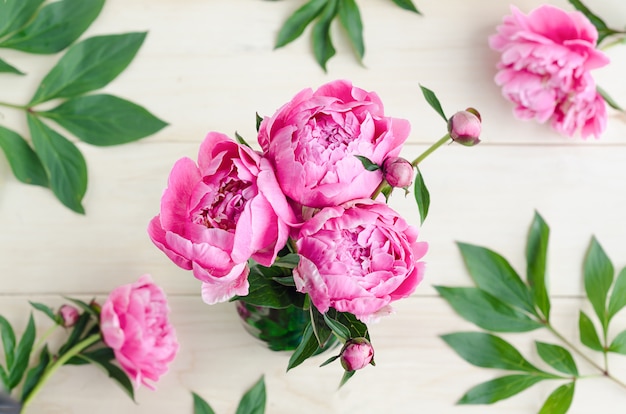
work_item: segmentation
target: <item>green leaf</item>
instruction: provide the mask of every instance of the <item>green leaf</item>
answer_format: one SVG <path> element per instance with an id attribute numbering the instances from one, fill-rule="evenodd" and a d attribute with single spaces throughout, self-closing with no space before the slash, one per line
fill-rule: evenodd
<path id="1" fill-rule="evenodd" d="M 495 252 L 483 247 L 462 243 L 457 243 L 469 272 L 478 287 L 514 307 L 519 308 L 535 315 L 536 313 L 530 291 L 506 259 Z"/>
<path id="2" fill-rule="evenodd" d="M 92 360 L 107 361 L 112 361 L 115 357 L 114 351 L 108 347 L 102 347 L 92 351 L 82 352 L 74 357 L 70 358 L 64 365 L 83 365 L 88 364 L 92 362 Z"/>
<path id="3" fill-rule="evenodd" d="M 552 392 L 543 405 L 538 414 L 565 414 L 571 405 L 573 398 L 575 387 L 574 381 L 559 387 Z"/>
<path id="4" fill-rule="evenodd" d="M 327 313 L 323 315 L 325 321 L 327 325 L 337 337 L 341 338 L 343 341 L 347 341 L 350 337 L 350 329 L 337 320 L 332 318 L 331 318 Z"/>
<path id="5" fill-rule="evenodd" d="M 612 292 L 609 300 L 608 311 L 608 319 L 609 321 L 622 309 L 626 306 L 626 266 L 620 272 L 613 286 Z"/>
<path id="6" fill-rule="evenodd" d="M 64 344 L 60 348 L 58 354 L 62 355 L 70 349 L 80 341 L 91 318 L 91 315 L 88 313 L 83 313 L 79 318 L 73 328 L 68 338 Z"/>
<path id="7" fill-rule="evenodd" d="M 484 291 L 480 289 L 471 287 L 454 287 L 434 286 L 438 292 L 452 307 L 460 316 L 469 321 L 486 330 L 500 332 L 526 332 L 543 327 L 544 325 L 531 319 L 525 314 L 511 307 L 506 303 Z"/>
<path id="8" fill-rule="evenodd" d="M 356 370 L 351 370 L 353 371 L 344 371 L 344 373 L 340 382 L 339 387 L 341 388 L 356 372 Z"/>
<path id="9" fill-rule="evenodd" d="M 42 350 L 39 357 L 39 362 L 32 368 L 28 372 L 23 386 L 20 400 L 23 401 L 28 397 L 37 384 L 41 378 L 51 360 L 51 355 L 46 344 Z"/>
<path id="10" fill-rule="evenodd" d="M 578 372 L 576 364 L 570 352 L 561 346 L 537 341 L 535 341 L 537 351 L 542 360 L 556 370 L 566 374 L 578 377 Z"/>
<path id="11" fill-rule="evenodd" d="M 32 350 L 34 343 L 36 334 L 36 330 L 32 314 L 31 314 L 26 328 L 15 350 L 15 357 L 12 364 L 8 367 L 9 375 L 9 379 L 8 384 L 10 389 L 15 388 L 21 381 L 28 367 Z"/>
<path id="12" fill-rule="evenodd" d="M 4 0 L 0 2 L 0 37 L 2 37 L 18 30 L 26 24 L 33 16 L 44 0 Z"/>
<path id="13" fill-rule="evenodd" d="M 133 401 L 135 400 L 134 393 L 134 388 L 127 374 L 120 368 L 116 365 L 113 364 L 106 359 L 96 359 L 88 357 L 84 354 L 80 354 L 81 356 L 90 360 L 91 362 L 100 367 L 107 372 L 108 376 L 121 386 L 122 388 L 129 396 Z"/>
<path id="14" fill-rule="evenodd" d="M 194 408 L 194 414 L 215 414 L 215 413 L 211 406 L 203 399 L 197 394 L 193 392 L 192 392 Z"/>
<path id="15" fill-rule="evenodd" d="M 423 176 L 419 168 L 416 165 L 416 174 L 414 186 L 414 193 L 415 199 L 417 204 L 420 217 L 420 224 L 423 224 L 427 216 L 429 210 L 430 202 L 430 196 L 429 191 L 424 181 Z"/>
<path id="16" fill-rule="evenodd" d="M 1 389 L 3 390 L 7 390 L 9 389 L 8 382 L 8 376 L 5 369 L 1 364 L 0 366 L 0 377 Z"/>
<path id="17" fill-rule="evenodd" d="M 23 75 L 25 74 L 15 67 L 11 65 L 2 59 L 0 59 L 0 73 L 10 73 L 19 75 Z"/>
<path id="18" fill-rule="evenodd" d="M 70 48 L 44 78 L 28 105 L 35 105 L 56 98 L 73 97 L 105 86 L 122 72 L 131 62 L 144 41 L 146 33 L 125 33 L 127 34 L 95 36 L 82 41 L 70 47 Z"/>
<path id="19" fill-rule="evenodd" d="M 329 0 L 310 0 L 305 4 L 294 12 L 285 22 L 278 34 L 275 46 L 275 48 L 279 48 L 288 44 L 300 36 L 308 25 L 319 15 Z M 259 121 L 257 117 L 257 126 Z"/>
<path id="20" fill-rule="evenodd" d="M 583 344 L 589 348 L 593 350 L 599 351 L 603 351 L 603 347 L 600 342 L 600 340 L 595 327 L 593 323 L 589 317 L 582 311 L 580 311 L 579 319 L 579 323 L 580 339 Z"/>
<path id="21" fill-rule="evenodd" d="M 5 355 L 6 366 L 10 371 L 10 367 L 13 366 L 15 355 L 15 349 L 16 339 L 14 331 L 11 325 L 4 317 L 0 315 L 0 331 L 2 338 L 3 347 Z"/>
<path id="22" fill-rule="evenodd" d="M 58 315 L 48 306 L 44 304 L 36 302 L 29 301 L 32 307 L 48 316 L 55 324 L 62 324 L 62 318 Z"/>
<path id="23" fill-rule="evenodd" d="M 46 187 L 48 186 L 48 176 L 38 156 L 33 150 L 24 138 L 13 131 L 0 126 L 0 145 L 6 156 L 13 173 L 18 180 L 24 183 Z"/>
<path id="24" fill-rule="evenodd" d="M 258 113 L 255 113 L 256 117 L 256 131 L 259 132 L 260 126 L 263 119 Z"/>
<path id="25" fill-rule="evenodd" d="M 304 295 L 297 292 L 292 288 L 283 284 L 277 282 L 272 278 L 285 276 L 282 269 L 273 267 L 265 267 L 257 264 L 250 267 L 250 272 L 248 276 L 248 281 L 250 285 L 248 295 L 244 296 L 237 296 L 232 300 L 240 300 L 246 303 L 257 306 L 265 306 L 280 309 L 285 308 L 292 305 L 302 307 L 304 299 Z"/>
<path id="26" fill-rule="evenodd" d="M 541 376 L 533 375 L 516 374 L 500 377 L 480 384 L 470 389 L 457 403 L 460 404 L 491 404 L 510 397 L 523 391 L 546 378 Z"/>
<path id="27" fill-rule="evenodd" d="M 251 148 L 251 147 L 248 143 L 239 133 L 235 131 L 235 137 L 236 141 L 240 144 L 248 147 Z"/>
<path id="28" fill-rule="evenodd" d="M 55 195 L 65 206 L 78 213 L 84 214 L 84 209 L 81 203 L 87 188 L 87 170 L 86 163 L 81 153 L 74 144 L 39 120 L 35 115 L 28 114 L 27 119 L 35 150 L 42 162 L 50 178 L 50 187 Z"/>
<path id="29" fill-rule="evenodd" d="M 626 330 L 624 330 L 616 336 L 610 345 L 608 351 L 621 354 L 626 355 Z"/>
<path id="30" fill-rule="evenodd" d="M 330 327 L 326 324 L 324 315 L 319 312 L 315 306 L 312 306 L 309 308 L 311 324 L 313 331 L 318 343 L 318 347 L 321 348 L 325 346 L 332 337 L 332 331 Z"/>
<path id="31" fill-rule="evenodd" d="M 412 1 L 413 0 L 392 0 L 395 4 L 404 9 L 407 10 L 414 12 L 418 14 L 421 14 L 416 7 Z"/>
<path id="32" fill-rule="evenodd" d="M 349 329 L 351 338 L 363 337 L 369 340 L 370 338 L 367 325 L 361 321 L 352 314 L 348 312 L 338 312 L 334 315 L 332 315 L 332 309 L 328 312 L 331 317 L 335 319 L 344 326 L 345 326 Z"/>
<path id="33" fill-rule="evenodd" d="M 364 57 L 365 49 L 363 38 L 363 27 L 360 12 L 357 3 L 353 0 L 341 0 L 338 5 L 339 9 L 338 13 L 341 24 L 345 29 L 356 53 L 360 60 Z"/>
<path id="34" fill-rule="evenodd" d="M 509 343 L 497 336 L 491 334 L 480 332 L 458 332 L 441 336 L 444 341 L 460 356 L 468 362 L 473 365 L 485 368 L 497 368 L 516 371 L 525 371 L 535 373 L 542 373 L 542 371 L 532 365 Z"/>
<path id="35" fill-rule="evenodd" d="M 320 365 L 320 367 L 322 367 L 327 365 L 333 362 L 339 358 L 340 358 L 340 355 L 335 355 L 329 358 Z"/>
<path id="36" fill-rule="evenodd" d="M 608 314 L 606 310 L 607 298 L 608 293 L 613 281 L 614 273 L 614 268 L 610 260 L 597 240 L 593 237 L 587 252 L 584 263 L 584 283 L 586 292 L 595 312 L 602 324 L 605 333 L 608 326 Z"/>
<path id="37" fill-rule="evenodd" d="M 605 101 L 608 105 L 614 109 L 621 111 L 625 111 L 624 110 L 608 93 L 608 92 L 599 86 L 596 86 L 597 91 Z"/>
<path id="38" fill-rule="evenodd" d="M 527 274 L 527 281 L 530 288 L 534 303 L 544 316 L 546 320 L 549 320 L 550 308 L 550 301 L 547 290 L 546 281 L 546 269 L 547 253 L 550 229 L 541 216 L 536 211 L 529 231 L 526 248 Z"/>
<path id="39" fill-rule="evenodd" d="M 243 396 L 238 405 L 236 412 L 236 414 L 265 414 L 266 396 L 266 390 L 263 375 Z"/>
<path id="40" fill-rule="evenodd" d="M 83 141 L 93 145 L 104 146 L 116 145 L 134 141 L 155 133 L 168 124 L 159 119 L 142 107 L 126 100 L 108 94 L 97 94 L 77 97 L 70 99 L 53 109 L 39 114 L 53 120 Z"/>
<path id="41" fill-rule="evenodd" d="M 4 47 L 37 54 L 50 54 L 60 52 L 74 42 L 91 24 L 99 14 L 104 4 L 104 0 L 62 0 L 46 4 L 37 14 L 34 20 L 6 40 L 0 43 L 0 47 Z"/>
<path id="42" fill-rule="evenodd" d="M 376 171 L 382 168 L 365 156 L 355 155 L 355 157 L 359 159 L 366 170 L 371 172 L 372 171 Z"/>
<path id="43" fill-rule="evenodd" d="M 444 120 L 447 124 L 448 120 L 443 110 L 439 100 L 436 95 L 433 91 L 421 85 L 420 87 L 424 97 L 428 103 Z"/>
<path id="44" fill-rule="evenodd" d="M 338 0 L 327 0 L 327 4 L 325 6 L 323 11 L 319 17 L 312 30 L 312 39 L 314 55 L 318 63 L 326 73 L 326 63 L 331 57 L 335 55 L 335 50 L 332 43 L 330 35 L 330 29 L 331 23 L 337 13 L 337 4 Z"/>
<path id="45" fill-rule="evenodd" d="M 296 253 L 291 253 L 284 256 L 280 256 L 276 258 L 276 259 L 272 265 L 272 267 L 279 267 L 288 269 L 292 269 L 296 268 L 300 260 L 300 256 Z M 292 279 L 293 280 L 293 276 L 290 276 Z"/>
<path id="46" fill-rule="evenodd" d="M 288 364 L 287 371 L 299 365 L 303 362 L 308 358 L 315 354 L 318 349 L 318 342 L 313 332 L 313 328 L 310 322 L 305 328 L 302 336 L 302 340 L 291 356 Z"/>

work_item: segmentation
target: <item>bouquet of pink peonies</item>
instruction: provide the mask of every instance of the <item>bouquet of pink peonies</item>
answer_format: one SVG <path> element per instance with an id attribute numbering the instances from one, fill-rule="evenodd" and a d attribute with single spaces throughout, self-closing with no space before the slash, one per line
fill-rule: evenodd
<path id="1" fill-rule="evenodd" d="M 100 367 L 134 399 L 134 390 L 144 385 L 153 390 L 153 383 L 166 373 L 178 350 L 178 342 L 174 329 L 169 321 L 169 308 L 165 294 L 161 288 L 154 283 L 149 275 L 143 275 L 137 282 L 117 287 L 111 292 L 101 307 L 94 299 L 89 303 L 76 299 L 66 298 L 73 304 L 64 304 L 56 311 L 42 303 L 30 302 L 33 307 L 50 318 L 55 323 L 35 344 L 36 330 L 32 314 L 21 338 L 17 342 L 13 327 L 5 318 L 0 315 L 0 328 L 6 365 L 0 365 L 0 377 L 2 389 L 9 394 L 21 385 L 21 390 L 14 400 L 0 394 L 0 408 L 4 407 L 16 413 L 24 413 L 36 395 L 51 376 L 63 365 L 74 365 L 93 364 Z M 59 326 L 68 331 L 67 340 L 53 353 L 45 342 Z"/>
<path id="2" fill-rule="evenodd" d="M 197 163 L 186 157 L 174 165 L 161 201 L 160 213 L 149 224 L 148 232 L 155 245 L 180 267 L 190 270 L 202 283 L 202 299 L 209 304 L 236 299 L 240 316 L 252 325 L 250 332 L 269 342 L 272 349 L 294 349 L 288 368 L 295 367 L 309 357 L 342 342 L 341 352 L 326 362 L 340 359 L 345 371 L 344 382 L 357 370 L 373 363 L 373 352 L 366 323 L 390 313 L 393 302 L 411 295 L 423 277 L 427 244 L 419 239 L 419 231 L 385 203 L 395 187 L 408 187 L 413 179 L 417 165 L 427 154 L 452 138 L 467 146 L 478 143 L 480 117 L 476 111 L 462 111 L 447 120 L 435 95 L 426 88 L 422 89 L 428 101 L 448 123 L 449 132 L 413 163 L 398 157 L 411 129 L 408 120 L 385 116 L 382 102 L 376 94 L 356 87 L 344 80 L 329 82 L 316 90 L 304 89 L 271 117 L 257 118 L 259 152 L 253 149 L 237 134 L 237 141 L 212 131 L 201 144 Z M 428 194 L 422 178 L 416 179 L 416 196 L 423 219 L 428 209 Z M 271 335 L 280 337 L 279 343 L 269 341 Z"/>

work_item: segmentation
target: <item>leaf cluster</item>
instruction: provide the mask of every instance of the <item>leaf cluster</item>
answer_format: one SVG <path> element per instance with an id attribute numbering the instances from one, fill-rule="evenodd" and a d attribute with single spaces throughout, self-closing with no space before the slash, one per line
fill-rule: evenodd
<path id="1" fill-rule="evenodd" d="M 134 401 L 134 388 L 127 374 L 118 366 L 114 363 L 115 357 L 113 350 L 103 343 L 100 336 L 99 315 L 98 309 L 78 299 L 66 298 L 82 310 L 78 320 L 69 331 L 66 339 L 56 352 L 52 352 L 47 344 L 43 344 L 40 350 L 36 349 L 46 338 L 44 337 L 35 345 L 36 330 L 32 314 L 30 315 L 28 324 L 18 343 L 13 328 L 4 317 L 0 316 L 0 332 L 3 344 L 5 357 L 5 364 L 0 366 L 0 378 L 3 388 L 9 393 L 22 384 L 19 401 L 26 403 L 59 365 L 74 365 L 93 364 L 101 368 L 117 383 L 118 383 Z M 45 304 L 30 301 L 31 306 L 51 319 L 56 326 L 62 326 L 63 321 L 59 314 Z"/>
<path id="2" fill-rule="evenodd" d="M 526 279 L 522 279 L 505 258 L 493 251 L 483 247 L 464 243 L 457 243 L 471 278 L 475 282 L 475 287 L 455 287 L 435 286 L 439 293 L 460 316 L 488 332 L 460 332 L 443 335 L 442 339 L 460 356 L 471 364 L 481 367 L 503 369 L 514 373 L 478 385 L 466 392 L 459 401 L 460 404 L 489 404 L 512 396 L 541 381 L 555 379 L 567 382 L 553 391 L 540 409 L 539 413 L 565 413 L 570 408 L 577 380 L 581 378 L 571 351 L 578 353 L 608 378 L 615 380 L 608 372 L 608 366 L 600 367 L 557 332 L 550 322 L 551 302 L 548 294 L 546 270 L 549 228 L 541 216 L 536 212 L 528 234 L 526 249 Z M 596 239 L 592 239 L 583 264 L 585 291 L 602 328 L 602 341 L 590 317 L 581 311 L 579 319 L 580 339 L 583 345 L 595 351 L 626 354 L 626 330 L 620 333 L 608 344 L 608 329 L 610 321 L 626 304 L 626 269 L 622 270 L 614 282 L 614 267 Z M 513 345 L 491 332 L 528 332 L 542 328 L 549 329 L 565 346 L 535 341 L 536 350 L 541 360 L 551 368 L 552 372 L 541 369 L 530 363 Z"/>
<path id="3" fill-rule="evenodd" d="M 325 72 L 328 60 L 335 55 L 336 51 L 333 45 L 331 37 L 331 25 L 333 20 L 337 18 L 345 31 L 352 46 L 355 54 L 359 61 L 363 59 L 365 52 L 365 47 L 363 37 L 363 24 L 359 8 L 355 0 L 308 0 L 305 4 L 296 10 L 285 22 L 279 31 L 274 48 L 280 48 L 290 43 L 302 35 L 307 26 L 312 25 L 311 35 L 313 52 L 317 62 Z M 420 14 L 420 13 L 411 0 L 392 0 L 395 4 L 404 9 Z"/>
<path id="4" fill-rule="evenodd" d="M 249 287 L 249 293 L 245 296 L 236 296 L 231 300 L 238 300 L 250 305 L 280 309 L 284 309 L 292 306 L 305 310 L 307 314 L 307 322 L 302 332 L 299 344 L 295 347 L 288 363 L 287 371 L 294 368 L 309 358 L 336 346 L 338 341 L 344 343 L 353 338 L 369 338 L 367 325 L 348 312 L 340 312 L 332 308 L 322 315 L 310 302 L 308 295 L 303 294 L 296 291 L 292 273 L 293 269 L 298 265 L 299 258 L 298 254 L 282 252 L 271 267 L 262 266 L 252 260 L 249 261 L 250 272 L 248 277 Z M 322 363 L 325 365 L 339 358 L 339 354 Z M 346 375 L 352 376 L 354 371 Z"/>
<path id="5" fill-rule="evenodd" d="M 130 64 L 144 41 L 146 33 L 132 33 L 96 36 L 74 43 L 98 16 L 104 4 L 104 0 L 62 0 L 48 3 L 43 0 L 5 0 L 0 3 L 0 48 L 7 48 L 35 54 L 52 54 L 68 49 L 41 81 L 30 101 L 25 105 L 2 104 L 25 111 L 31 142 L 16 132 L 0 126 L 0 145 L 16 178 L 23 183 L 50 188 L 54 194 L 65 206 L 78 213 L 84 213 L 82 201 L 86 191 L 88 178 L 86 161 L 77 146 L 56 129 L 51 127 L 44 119 L 53 122 L 82 141 L 96 146 L 110 146 L 134 141 L 156 132 L 168 125 L 137 104 L 109 94 L 88 94 L 109 84 Z M 0 72 L 16 75 L 25 75 L 22 71 L 0 58 Z M 41 110 L 38 106 L 53 101 L 61 102 L 52 109 Z"/>
<path id="6" fill-rule="evenodd" d="M 237 407 L 236 414 L 265 414 L 266 398 L 266 389 L 263 375 L 242 397 Z M 192 391 L 194 409 L 193 413 L 196 414 L 216 414 L 215 413 L 211 406 L 201 397 Z"/>

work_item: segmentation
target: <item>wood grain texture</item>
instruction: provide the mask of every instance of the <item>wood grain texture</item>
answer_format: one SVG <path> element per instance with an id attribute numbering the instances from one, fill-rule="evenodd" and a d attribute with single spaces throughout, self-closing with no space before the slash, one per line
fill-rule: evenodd
<path id="1" fill-rule="evenodd" d="M 234 413 L 240 395 L 263 374 L 267 381 L 269 414 L 307 413 L 534 413 L 556 384 L 543 384 L 494 406 L 459 407 L 453 404 L 469 387 L 500 374 L 467 365 L 442 343 L 439 334 L 473 328 L 458 317 L 436 296 L 432 285 L 470 285 L 455 240 L 487 246 L 503 254 L 523 275 L 525 234 L 536 209 L 552 227 L 548 266 L 556 322 L 569 339 L 576 341 L 578 308 L 589 309 L 582 299 L 582 259 L 592 234 L 596 236 L 619 270 L 626 265 L 624 206 L 626 202 L 626 116 L 610 110 L 608 129 L 600 140 L 560 137 L 546 125 L 516 120 L 493 80 L 497 55 L 487 47 L 487 38 L 509 10 L 509 3 L 486 0 L 415 1 L 424 16 L 405 12 L 386 0 L 360 0 L 367 54 L 361 67 L 356 61 L 339 25 L 332 27 L 337 56 L 330 60 L 326 74 L 315 64 L 310 48 L 310 30 L 293 43 L 274 52 L 273 42 L 281 24 L 303 1 L 223 0 L 107 0 L 103 12 L 84 36 L 148 30 L 148 39 L 129 68 L 103 90 L 141 104 L 171 125 L 154 136 L 132 144 L 104 149 L 78 143 L 88 162 L 90 180 L 85 202 L 87 216 L 79 216 L 62 207 L 47 190 L 22 185 L 14 179 L 4 158 L 0 158 L 0 313 L 23 329 L 29 309 L 28 299 L 58 305 L 62 294 L 102 298 L 115 286 L 136 280 L 142 273 L 150 273 L 171 298 L 172 317 L 181 341 L 181 353 L 156 392 L 140 389 L 136 406 L 95 367 L 63 367 L 33 404 L 34 413 L 191 413 L 191 389 L 206 397 L 218 413 Z M 419 83 L 437 92 L 448 114 L 471 105 L 479 109 L 484 121 L 482 143 L 474 148 L 446 145 L 425 161 L 421 167 L 432 196 L 431 212 L 419 236 L 430 244 L 426 277 L 414 296 L 396 305 L 397 313 L 371 326 L 378 366 L 359 372 L 341 391 L 336 389 L 341 373 L 338 364 L 318 369 L 321 357 L 285 374 L 288 356 L 267 351 L 243 331 L 231 304 L 204 306 L 199 297 L 199 283 L 189 273 L 177 268 L 150 242 L 145 228 L 157 211 L 172 163 L 184 156 L 194 158 L 207 131 L 237 132 L 254 142 L 255 113 L 270 115 L 299 91 L 338 78 L 351 79 L 356 86 L 379 93 L 388 115 L 409 119 L 413 130 L 402 155 L 413 159 L 446 132 L 443 123 L 421 98 Z M 25 77 L 0 75 L 0 101 L 26 103 L 59 56 L 32 56 L 0 49 L 0 56 L 29 74 Z M 579 382 L 571 414 L 596 412 L 601 403 L 602 413 L 623 413 L 626 393 L 606 380 Z M 619 103 L 626 104 L 626 45 L 607 50 L 612 63 L 594 74 L 597 80 Z M 626 10 L 620 0 L 587 0 L 587 4 L 612 26 L 624 27 Z M 412 223 L 419 224 L 415 201 L 397 192 L 390 204 Z M 25 134 L 27 130 L 23 113 L 0 107 L 0 124 Z M 508 336 L 535 362 L 538 358 L 528 336 Z M 616 375 L 626 381 L 626 358 L 611 359 Z M 520 0 L 515 4 L 525 12 L 543 3 L 539 0 Z M 626 315 L 619 314 L 614 334 L 626 328 Z M 570 9 L 565 0 L 550 3 Z M 591 368 L 580 362 L 581 371 L 592 373 Z M 548 333 L 540 333 L 536 339 L 550 340 Z M 46 328 L 45 320 L 38 318 L 39 329 Z"/>

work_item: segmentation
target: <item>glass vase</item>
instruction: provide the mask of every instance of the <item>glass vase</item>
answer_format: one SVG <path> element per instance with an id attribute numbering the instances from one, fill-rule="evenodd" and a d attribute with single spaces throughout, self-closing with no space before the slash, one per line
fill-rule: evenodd
<path id="1" fill-rule="evenodd" d="M 247 332 L 264 343 L 270 350 L 277 351 L 290 351 L 296 349 L 301 342 L 304 329 L 310 320 L 309 311 L 293 306 L 279 309 L 248 304 L 242 301 L 235 301 L 236 308 L 239 315 Z M 315 354 L 320 353 L 337 345 L 337 339 L 332 335 L 323 348 L 318 350 Z"/>

